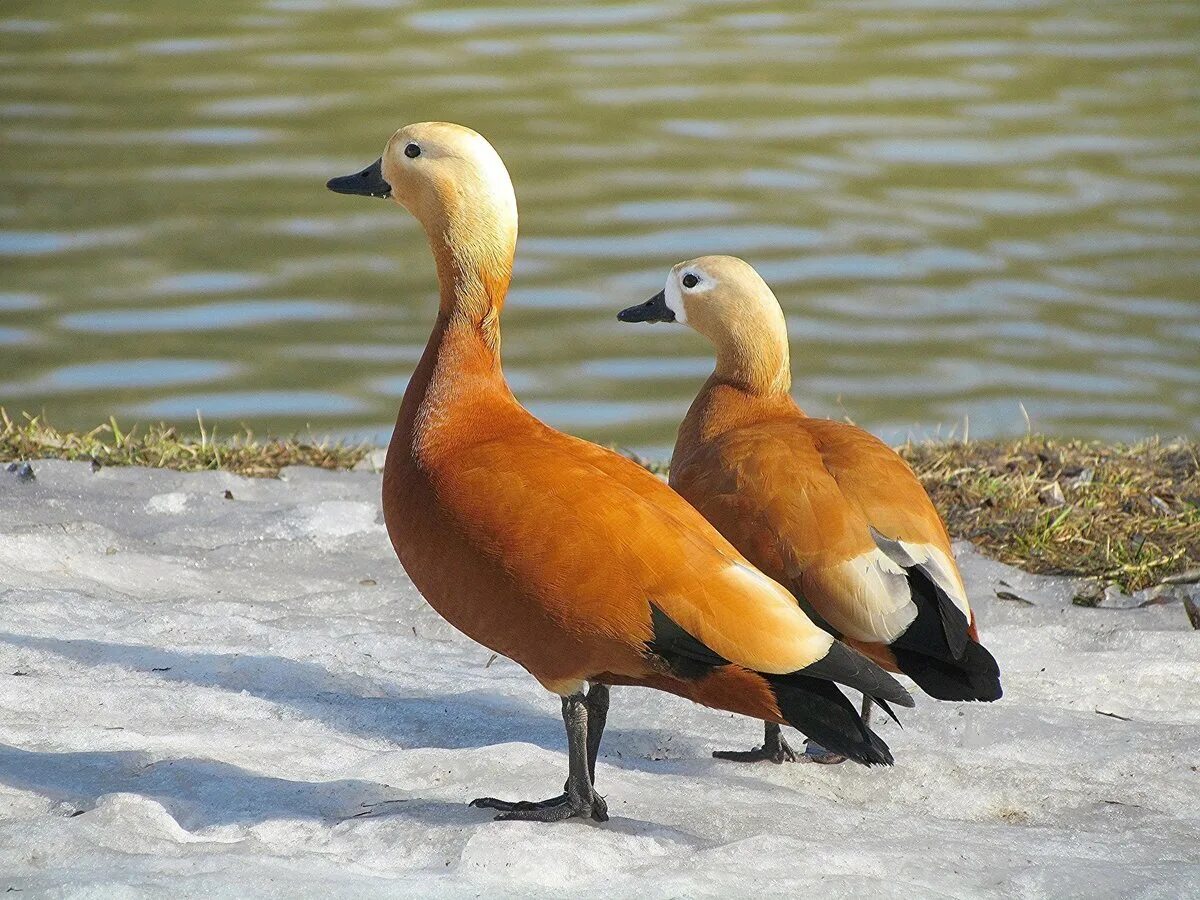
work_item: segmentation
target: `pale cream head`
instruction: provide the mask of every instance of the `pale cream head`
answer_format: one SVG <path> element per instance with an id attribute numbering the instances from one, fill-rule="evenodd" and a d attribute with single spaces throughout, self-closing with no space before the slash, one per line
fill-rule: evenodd
<path id="1" fill-rule="evenodd" d="M 391 188 L 391 197 L 406 208 L 432 233 L 442 230 L 449 220 L 490 220 L 490 224 L 516 235 L 517 209 L 512 183 L 504 163 L 489 142 L 476 132 L 463 126 L 441 122 L 426 122 L 407 125 L 396 131 L 389 140 L 381 160 L 383 178 Z"/>
<path id="2" fill-rule="evenodd" d="M 391 199 L 408 209 L 420 222 L 426 232 L 438 268 L 442 311 L 484 328 L 489 344 L 498 348 L 499 338 L 495 314 L 503 303 L 511 275 L 517 232 L 517 207 L 511 180 L 499 155 L 483 137 L 469 128 L 440 121 L 407 125 L 392 134 L 381 158 L 358 173 L 331 179 L 326 186 L 338 193 Z"/>
<path id="3" fill-rule="evenodd" d="M 709 339 L 717 351 L 719 373 L 763 391 L 787 390 L 791 385 L 786 320 L 775 295 L 754 268 L 741 259 L 730 256 L 706 256 L 676 264 L 669 273 L 663 293 L 664 302 L 679 322 L 686 324 Z"/>

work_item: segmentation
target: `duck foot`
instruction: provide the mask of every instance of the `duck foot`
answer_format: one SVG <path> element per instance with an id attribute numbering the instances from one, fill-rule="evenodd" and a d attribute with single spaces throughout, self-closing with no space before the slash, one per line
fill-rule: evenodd
<path id="1" fill-rule="evenodd" d="M 797 761 L 801 758 L 790 746 L 782 734 L 779 725 L 772 723 L 765 723 L 764 745 L 754 750 L 746 751 L 713 751 L 712 756 L 717 759 L 739 762 L 754 762 L 767 761 L 777 764 Z"/>
<path id="2" fill-rule="evenodd" d="M 712 756 L 716 759 L 738 762 L 760 762 L 767 761 L 777 764 L 797 761 L 800 757 L 787 745 L 781 750 L 771 750 L 765 746 L 747 751 L 713 751 Z"/>
<path id="3" fill-rule="evenodd" d="M 609 691 L 606 685 L 593 684 L 586 697 L 581 692 L 562 698 L 563 717 L 568 739 L 569 774 L 562 794 L 544 801 L 505 801 L 490 797 L 478 798 L 470 803 L 470 807 L 492 809 L 501 812 L 495 819 L 552 822 L 556 822 L 578 817 L 603 822 L 608 820 L 606 801 L 593 789 L 595 761 L 608 709 Z"/>
<path id="4" fill-rule="evenodd" d="M 846 761 L 847 757 L 828 750 L 823 747 L 815 741 L 810 740 L 806 742 L 804 760 L 825 765 L 833 765 L 840 764 Z"/>
<path id="5" fill-rule="evenodd" d="M 497 821 L 512 820 L 555 822 L 577 817 L 603 822 L 608 820 L 607 807 L 603 798 L 591 790 L 589 797 L 572 797 L 567 793 L 542 801 L 506 801 L 488 797 L 476 799 L 469 803 L 471 807 L 498 810 L 501 814 L 496 817 Z"/>
<path id="6" fill-rule="evenodd" d="M 567 794 L 563 793 L 555 797 L 541 801 L 507 801 L 489 797 L 477 798 L 469 803 L 469 807 L 491 809 L 503 812 L 525 811 L 561 805 L 567 802 Z"/>

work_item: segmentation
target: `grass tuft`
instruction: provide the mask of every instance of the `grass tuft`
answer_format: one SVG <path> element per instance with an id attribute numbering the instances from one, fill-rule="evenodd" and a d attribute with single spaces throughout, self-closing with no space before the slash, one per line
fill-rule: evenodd
<path id="1" fill-rule="evenodd" d="M 898 449 L 917 473 L 954 536 L 971 541 L 997 559 L 1037 573 L 1085 576 L 1118 584 L 1126 593 L 1149 587 L 1200 564 L 1200 446 L 1194 441 L 1153 439 L 1133 445 L 1117 445 L 1029 436 L 1020 440 L 940 444 L 910 444 Z"/>
<path id="2" fill-rule="evenodd" d="M 59 431 L 39 417 L 25 415 L 16 420 L 0 407 L 0 462 L 50 458 L 92 461 L 103 466 L 147 466 L 185 471 L 224 470 L 251 477 L 276 477 L 282 468 L 295 465 L 334 469 L 350 469 L 371 450 L 369 446 L 284 438 L 257 439 L 250 430 L 219 440 L 216 431 L 199 423 L 200 437 L 182 436 L 174 427 L 159 424 L 140 429 L 136 426 L 126 431 L 113 419 L 85 433 Z"/>

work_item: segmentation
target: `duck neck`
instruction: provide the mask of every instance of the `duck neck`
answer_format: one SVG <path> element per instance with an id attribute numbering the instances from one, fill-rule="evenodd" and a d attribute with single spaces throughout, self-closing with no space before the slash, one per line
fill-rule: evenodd
<path id="1" fill-rule="evenodd" d="M 695 398 L 680 427 L 673 464 L 683 466 L 689 448 L 699 447 L 718 436 L 736 428 L 782 414 L 795 414 L 799 409 L 790 395 L 790 372 L 789 353 L 785 330 L 774 340 L 763 339 L 771 332 L 761 330 L 755 335 L 724 334 L 722 339 L 713 341 L 717 349 L 715 369 Z"/>
<path id="2" fill-rule="evenodd" d="M 778 333 L 776 329 L 760 330 L 752 334 L 735 334 L 717 343 L 716 367 L 711 382 L 729 385 L 744 393 L 763 398 L 771 398 L 788 395 L 791 387 L 790 356 L 786 332 Z"/>
<path id="3" fill-rule="evenodd" d="M 466 223 L 454 218 L 443 228 L 430 229 L 429 240 L 436 264 L 440 291 L 439 319 L 445 318 L 447 327 L 475 332 L 484 345 L 498 356 L 500 345 L 499 318 L 511 279 L 516 233 L 515 227 L 505 228 L 479 221 L 479 215 L 471 215 Z"/>
<path id="4" fill-rule="evenodd" d="M 474 416 L 470 410 L 498 402 L 514 402 L 501 369 L 499 317 L 510 280 L 515 242 L 515 227 L 509 235 L 497 229 L 489 239 L 458 240 L 459 234 L 487 234 L 477 222 L 473 229 L 430 229 L 429 240 L 436 262 L 440 292 L 439 312 L 427 346 L 406 390 L 397 425 L 397 434 L 405 437 L 403 444 L 418 453 L 422 447 L 434 446 L 454 430 L 452 423 L 470 418 L 473 433 L 485 428 L 492 417 L 486 414 Z"/>

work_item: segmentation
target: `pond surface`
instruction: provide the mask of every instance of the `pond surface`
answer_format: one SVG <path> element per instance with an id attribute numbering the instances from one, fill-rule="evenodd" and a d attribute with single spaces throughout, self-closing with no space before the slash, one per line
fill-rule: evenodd
<path id="1" fill-rule="evenodd" d="M 197 410 L 221 429 L 385 437 L 434 315 L 436 291 L 430 254 L 414 223 L 396 206 L 327 193 L 323 181 L 374 160 L 393 128 L 410 121 L 448 118 L 480 129 L 508 162 L 523 215 L 516 276 L 504 320 L 505 365 L 517 395 L 548 422 L 589 437 L 661 454 L 711 362 L 706 343 L 683 328 L 618 325 L 615 312 L 656 292 L 674 261 L 710 252 L 743 255 L 773 286 L 790 320 L 796 395 L 811 413 L 850 418 L 893 440 L 931 434 L 1011 435 L 1034 430 L 1117 439 L 1200 431 L 1200 11 L 1196 2 L 909 0 L 474 5 L 454 11 L 433 3 L 182 0 L 6 2 L 0 16 L 0 405 L 45 413 L 60 427 L 86 427 L 108 419 L 194 423 Z"/>

